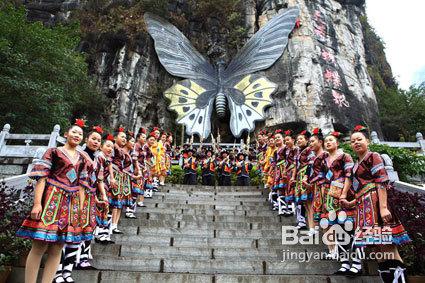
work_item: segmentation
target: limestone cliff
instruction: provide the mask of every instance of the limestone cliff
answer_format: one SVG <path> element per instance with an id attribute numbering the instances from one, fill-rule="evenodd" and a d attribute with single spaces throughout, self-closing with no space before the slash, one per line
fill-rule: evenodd
<path id="1" fill-rule="evenodd" d="M 248 38 L 280 10 L 288 6 L 298 5 L 301 11 L 299 27 L 293 31 L 284 55 L 269 69 L 263 72 L 268 78 L 279 85 L 278 91 L 274 94 L 274 105 L 268 110 L 266 122 L 257 126 L 278 127 L 297 127 L 306 125 L 310 128 L 318 126 L 326 130 L 334 129 L 345 132 L 358 123 L 365 122 L 373 129 L 380 131 L 377 104 L 371 79 L 368 73 L 361 19 L 365 17 L 364 0 L 276 0 L 272 1 L 244 0 L 241 4 L 241 11 Z M 175 130 L 174 116 L 166 109 L 167 103 L 162 94 L 177 78 L 170 77 L 159 63 L 153 48 L 152 39 L 144 32 L 140 32 L 130 43 L 127 37 L 116 33 L 109 34 L 96 41 L 82 40 L 81 50 L 89 53 L 90 72 L 97 78 L 98 84 L 104 94 L 111 98 L 112 115 L 109 123 L 114 125 L 122 123 L 137 129 L 142 126 L 160 125 L 169 130 Z M 184 14 L 188 29 L 183 32 L 199 47 L 199 38 L 204 38 L 205 49 L 200 51 L 214 63 L 218 57 L 229 59 L 236 50 L 226 50 L 225 42 L 229 38 L 214 27 L 220 26 L 220 19 L 211 26 L 200 24 L 189 17 L 187 2 L 195 0 L 168 1 L 167 9 L 172 11 L 175 15 Z M 51 24 L 68 18 L 71 13 L 77 14 L 87 1 L 69 0 L 43 0 L 27 3 L 30 18 L 35 20 L 40 19 Z"/>

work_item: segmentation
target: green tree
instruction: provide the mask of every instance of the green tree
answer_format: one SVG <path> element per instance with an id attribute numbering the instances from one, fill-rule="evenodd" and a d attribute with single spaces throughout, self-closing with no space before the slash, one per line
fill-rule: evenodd
<path id="1" fill-rule="evenodd" d="M 411 86 L 408 91 L 395 88 L 390 88 L 377 92 L 377 96 L 379 108 L 382 127 L 385 136 L 387 140 L 398 140 L 402 139 L 408 141 L 413 141 L 417 138 L 415 136 L 417 132 L 425 133 L 425 84 L 418 86 Z"/>
<path id="2" fill-rule="evenodd" d="M 71 119 L 84 114 L 92 123 L 99 123 L 102 118 L 106 101 L 96 90 L 94 83 L 90 80 L 84 56 L 75 49 L 80 41 L 79 25 L 59 26 L 52 28 L 44 27 L 41 22 L 31 23 L 26 20 L 25 10 L 22 6 L 17 8 L 11 5 L 5 5 L 0 10 L 0 125 L 10 123 L 14 132 L 29 133 L 45 133 L 50 131 L 55 124 L 60 124 L 62 128 L 66 127 Z"/>

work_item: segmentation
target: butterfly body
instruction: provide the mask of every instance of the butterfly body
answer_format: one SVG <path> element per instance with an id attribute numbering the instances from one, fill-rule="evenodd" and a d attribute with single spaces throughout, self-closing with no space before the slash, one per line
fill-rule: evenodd
<path id="1" fill-rule="evenodd" d="M 211 115 L 214 107 L 218 117 L 223 118 L 229 108 L 230 116 L 230 128 L 234 136 L 238 137 L 245 131 L 249 132 L 255 130 L 255 122 L 266 119 L 264 110 L 272 104 L 271 94 L 277 89 L 277 85 L 260 75 L 252 73 L 269 68 L 282 54 L 287 43 L 289 34 L 292 30 L 299 13 L 298 8 L 291 8 L 274 17 L 250 39 L 225 69 L 221 61 L 216 69 L 191 45 L 189 40 L 174 26 L 159 17 L 146 13 L 145 20 L 149 32 L 154 39 L 155 47 L 160 62 L 171 75 L 187 78 L 176 83 L 163 93 L 170 101 L 169 109 L 177 112 L 177 123 L 185 125 L 187 134 L 197 134 L 202 138 L 207 138 L 211 130 Z"/>

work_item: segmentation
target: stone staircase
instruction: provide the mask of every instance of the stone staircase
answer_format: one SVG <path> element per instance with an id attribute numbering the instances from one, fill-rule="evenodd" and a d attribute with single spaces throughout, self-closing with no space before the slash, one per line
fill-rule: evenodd
<path id="1" fill-rule="evenodd" d="M 73 276 L 76 282 L 206 282 L 328 282 L 381 282 L 377 276 L 364 276 L 354 279 L 331 275 L 339 266 L 336 261 L 314 260 L 302 263 L 297 260 L 283 261 L 283 251 L 295 251 L 299 252 L 322 251 L 326 249 L 323 245 L 304 245 L 282 246 L 282 225 L 295 225 L 293 217 L 279 217 L 271 210 L 267 201 L 267 193 L 255 187 L 217 187 L 168 185 L 152 198 L 145 201 L 146 208 L 138 208 L 137 219 L 122 219 L 120 228 L 126 234 L 114 236 L 115 244 L 106 246 L 93 245 L 94 265 L 99 270 L 91 271 L 75 271 Z M 10 282 L 23 282 L 23 268 L 14 268 Z"/>

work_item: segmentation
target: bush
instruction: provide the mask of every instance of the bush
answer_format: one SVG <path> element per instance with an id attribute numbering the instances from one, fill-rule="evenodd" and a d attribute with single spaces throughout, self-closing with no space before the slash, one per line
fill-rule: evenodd
<path id="1" fill-rule="evenodd" d="M 388 198 L 390 202 L 396 204 L 392 208 L 407 231 L 412 240 L 412 244 L 401 246 L 399 249 L 402 257 L 408 269 L 408 274 L 425 274 L 425 241 L 424 237 L 425 233 L 425 196 L 416 194 L 404 193 L 395 190 L 388 194 Z"/>
<path id="2" fill-rule="evenodd" d="M 381 154 L 388 154 L 391 158 L 393 162 L 394 168 L 397 172 L 401 181 L 408 181 L 409 176 L 425 176 L 425 156 L 421 156 L 410 150 L 402 148 L 393 148 L 386 145 L 372 144 L 369 147 L 371 151 L 377 152 Z M 344 152 L 349 153 L 356 161 L 357 157 L 351 148 L 350 144 L 341 144 L 341 148 L 343 148 Z"/>
<path id="3" fill-rule="evenodd" d="M 3 182 L 0 186 L 0 267 L 12 265 L 14 261 L 18 259 L 23 254 L 28 251 L 31 245 L 30 241 L 17 237 L 15 234 L 30 210 L 32 202 L 30 192 L 34 191 L 31 184 L 25 190 L 26 193 L 24 198 L 20 198 L 19 191 L 14 190 L 13 188 L 8 188 Z"/>

